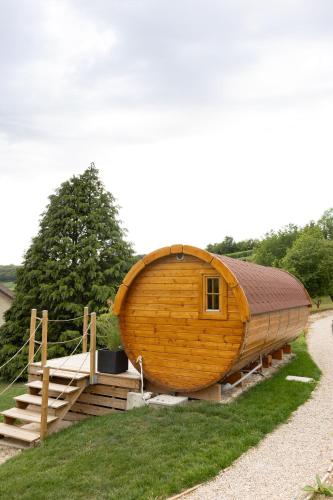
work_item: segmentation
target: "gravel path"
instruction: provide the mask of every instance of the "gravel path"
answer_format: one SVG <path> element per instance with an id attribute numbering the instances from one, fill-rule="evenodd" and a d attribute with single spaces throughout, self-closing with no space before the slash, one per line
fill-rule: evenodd
<path id="1" fill-rule="evenodd" d="M 298 497 L 304 485 L 314 483 L 315 474 L 324 475 L 332 457 L 333 415 L 333 339 L 331 327 L 333 314 L 331 310 L 311 318 L 308 340 L 309 350 L 313 358 L 323 373 L 320 384 L 314 392 L 312 398 L 294 413 L 288 423 L 282 425 L 264 439 L 257 447 L 250 450 L 242 456 L 231 466 L 223 471 L 212 481 L 185 496 L 186 500 L 192 499 L 247 500 L 292 500 Z"/>

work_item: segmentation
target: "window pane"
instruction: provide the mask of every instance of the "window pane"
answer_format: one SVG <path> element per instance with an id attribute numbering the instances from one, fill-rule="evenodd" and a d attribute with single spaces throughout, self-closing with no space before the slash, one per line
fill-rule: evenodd
<path id="1" fill-rule="evenodd" d="M 206 310 L 217 311 L 221 310 L 220 309 L 220 302 L 219 291 L 220 281 L 219 277 L 213 276 L 215 277 L 206 277 Z"/>
<path id="2" fill-rule="evenodd" d="M 215 293 L 219 293 L 219 280 L 218 278 L 214 278 L 212 279 L 213 283 L 213 292 Z"/>

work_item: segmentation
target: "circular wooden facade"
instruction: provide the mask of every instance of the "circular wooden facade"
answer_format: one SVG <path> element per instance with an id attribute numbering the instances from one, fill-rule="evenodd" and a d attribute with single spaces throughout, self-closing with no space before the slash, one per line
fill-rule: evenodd
<path id="1" fill-rule="evenodd" d="M 307 319 L 309 299 L 301 284 L 293 277 L 279 270 L 274 270 L 214 255 L 194 247 L 183 245 L 175 245 L 152 252 L 134 265 L 125 278 L 115 300 L 114 311 L 119 317 L 123 345 L 131 362 L 137 367 L 137 357 L 142 355 L 145 378 L 169 390 L 190 392 L 205 388 L 220 380 L 227 374 L 244 365 L 262 353 L 267 352 L 295 337 L 304 326 Z M 218 311 L 207 310 L 205 303 L 205 283 L 207 279 L 218 279 L 220 307 Z M 275 292 L 274 283 L 279 285 Z"/>

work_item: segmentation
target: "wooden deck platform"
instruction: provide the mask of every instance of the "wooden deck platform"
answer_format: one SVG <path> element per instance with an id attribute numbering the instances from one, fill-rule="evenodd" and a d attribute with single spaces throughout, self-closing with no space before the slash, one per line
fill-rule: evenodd
<path id="1" fill-rule="evenodd" d="M 126 410 L 127 394 L 130 391 L 138 392 L 140 389 L 140 375 L 129 362 L 129 370 L 120 374 L 112 374 L 96 372 L 96 377 L 95 384 L 87 386 L 78 399 L 64 418 L 66 420 L 82 420 L 88 416 L 97 415 L 102 415 L 118 411 L 122 411 Z M 51 367 L 51 372 L 55 376 L 58 370 L 62 380 L 68 371 L 68 383 L 73 377 L 73 373 L 78 374 L 90 374 L 90 359 L 89 355 L 80 353 L 72 356 L 51 359 L 47 361 L 47 366 Z M 41 363 L 35 362 L 29 366 L 29 381 L 40 380 Z"/>

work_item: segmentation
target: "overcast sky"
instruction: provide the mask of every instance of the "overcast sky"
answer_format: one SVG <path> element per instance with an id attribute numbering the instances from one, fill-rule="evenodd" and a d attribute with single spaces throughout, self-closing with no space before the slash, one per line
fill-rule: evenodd
<path id="1" fill-rule="evenodd" d="M 329 0 L 251 0 L 17 0 L 0 0 L 0 203 L 1 231 L 0 264 L 19 263 L 38 229 L 39 218 L 47 203 L 47 197 L 66 179 L 81 172 L 94 160 L 106 187 L 116 197 L 121 208 L 120 216 L 137 253 L 145 253 L 162 246 L 180 242 L 204 247 L 231 234 L 235 239 L 259 237 L 290 222 L 301 225 L 318 217 L 333 204 L 333 2 Z"/>

